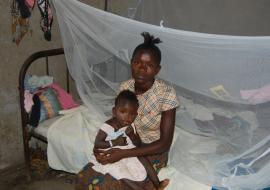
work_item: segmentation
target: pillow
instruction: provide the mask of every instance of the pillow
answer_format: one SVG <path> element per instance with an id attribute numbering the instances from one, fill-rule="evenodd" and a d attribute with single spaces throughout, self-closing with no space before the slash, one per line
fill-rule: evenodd
<path id="1" fill-rule="evenodd" d="M 41 122 L 45 120 L 53 117 L 59 115 L 59 111 L 62 109 L 57 97 L 57 96 L 54 90 L 50 88 L 46 88 L 39 96 L 40 102 L 40 117 L 39 122 Z"/>
<path id="2" fill-rule="evenodd" d="M 57 97 L 61 105 L 62 109 L 65 109 L 63 110 L 74 108 L 79 106 L 79 104 L 75 102 L 70 94 L 68 93 L 61 87 L 56 83 L 54 83 L 48 86 L 53 89 L 57 93 Z"/>

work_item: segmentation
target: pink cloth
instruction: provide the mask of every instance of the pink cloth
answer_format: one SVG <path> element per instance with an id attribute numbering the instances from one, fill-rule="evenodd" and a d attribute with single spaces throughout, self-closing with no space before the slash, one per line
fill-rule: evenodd
<path id="1" fill-rule="evenodd" d="M 31 109 L 34 104 L 33 99 L 33 94 L 31 94 L 29 90 L 25 90 L 24 93 L 24 107 L 27 113 L 28 113 L 32 110 Z"/>
<path id="2" fill-rule="evenodd" d="M 62 88 L 57 84 L 55 83 L 53 83 L 48 86 L 49 87 L 53 89 L 57 92 L 57 96 L 62 108 L 64 109 L 68 109 L 72 108 L 80 106 L 79 105 L 79 104 L 75 102 L 70 94 L 69 94 Z"/>
<path id="3" fill-rule="evenodd" d="M 33 9 L 35 4 L 35 0 L 25 0 L 26 5 L 31 9 Z"/>
<path id="4" fill-rule="evenodd" d="M 264 103 L 268 101 L 270 101 L 270 85 L 266 85 L 258 89 L 244 90 L 240 90 L 240 92 L 242 99 L 246 100 L 250 103 L 253 104 L 257 104 Z"/>

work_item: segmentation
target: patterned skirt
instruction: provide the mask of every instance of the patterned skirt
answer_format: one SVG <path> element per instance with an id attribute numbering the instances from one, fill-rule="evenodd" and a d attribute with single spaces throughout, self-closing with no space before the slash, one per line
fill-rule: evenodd
<path id="1" fill-rule="evenodd" d="M 76 183 L 75 188 L 77 190 L 130 190 L 130 188 L 125 185 L 121 180 L 118 180 L 114 178 L 108 174 L 105 175 L 98 172 L 92 169 L 93 164 L 91 162 L 85 166 L 77 175 Z M 160 169 L 166 166 L 168 159 L 168 152 L 161 154 L 158 155 L 148 156 L 148 158 L 151 162 L 154 168 L 157 172 L 158 173 Z M 145 188 L 143 189 L 153 189 L 154 187 L 153 183 L 152 183 L 148 177 L 147 177 L 145 181 L 141 182 L 136 182 L 141 186 Z"/>

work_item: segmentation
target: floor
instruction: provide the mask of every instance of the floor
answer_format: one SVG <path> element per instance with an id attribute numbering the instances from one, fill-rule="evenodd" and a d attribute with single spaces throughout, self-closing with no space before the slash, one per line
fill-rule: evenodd
<path id="1" fill-rule="evenodd" d="M 0 190 L 63 190 L 74 190 L 75 179 L 76 175 L 60 171 L 53 170 L 49 168 L 45 152 L 40 148 L 36 149 L 30 149 L 31 157 L 31 180 L 28 180 L 26 174 L 25 165 L 23 164 L 12 167 L 0 172 Z"/>
<path id="2" fill-rule="evenodd" d="M 68 190 L 73 190 L 74 188 L 75 175 L 57 171 L 53 170 L 50 169 L 43 173 L 42 176 L 36 174 L 34 175 L 33 176 L 31 181 L 28 181 L 26 176 L 25 173 L 25 169 L 24 165 L 20 165 L 18 166 L 10 169 L 6 171 L 2 171 L 0 174 L 0 189 L 3 190 L 63 190 L 61 189 Z"/>

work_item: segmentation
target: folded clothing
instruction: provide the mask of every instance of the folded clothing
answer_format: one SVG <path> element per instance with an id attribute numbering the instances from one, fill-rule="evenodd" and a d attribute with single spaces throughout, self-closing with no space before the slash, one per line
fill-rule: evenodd
<path id="1" fill-rule="evenodd" d="M 25 90 L 29 90 L 31 93 L 35 93 L 39 88 L 42 88 L 49 85 L 53 83 L 53 77 L 49 76 L 41 76 L 31 75 L 33 76 L 29 75 L 26 75 L 25 77 L 24 84 Z"/>
<path id="2" fill-rule="evenodd" d="M 77 107 L 80 105 L 74 101 L 72 96 L 57 84 L 53 82 L 53 77 L 47 76 L 33 76 L 27 75 L 25 79 L 25 95 L 24 106 L 27 113 L 31 112 L 29 120 L 29 124 L 35 127 L 41 122 L 47 119 L 54 117 L 58 115 L 60 110 L 65 110 Z"/>
<path id="3" fill-rule="evenodd" d="M 60 110 L 62 109 L 61 105 L 60 104 L 56 94 L 53 89 L 49 88 L 47 88 L 39 95 L 40 103 L 41 103 L 40 110 L 40 122 L 58 115 Z"/>
<path id="4" fill-rule="evenodd" d="M 240 92 L 242 99 L 246 100 L 250 103 L 253 104 L 257 104 L 264 103 L 270 101 L 270 85 L 266 85 L 258 89 L 244 90 L 240 90 Z"/>
<path id="5" fill-rule="evenodd" d="M 34 127 L 38 126 L 39 123 L 45 120 L 56 116 L 59 115 L 59 112 L 62 108 L 57 97 L 56 93 L 53 89 L 49 88 L 46 88 L 33 96 L 33 100 L 34 104 L 32 107 L 30 116 L 29 120 L 29 124 Z"/>
<path id="6" fill-rule="evenodd" d="M 32 107 L 30 116 L 29 121 L 29 125 L 33 126 L 34 127 L 38 126 L 40 118 L 40 100 L 38 96 L 38 95 L 35 94 L 33 97 L 33 99 L 34 105 Z"/>
<path id="7" fill-rule="evenodd" d="M 79 104 L 75 102 L 70 94 L 68 93 L 56 83 L 53 83 L 48 86 L 50 88 L 51 88 L 56 91 L 57 95 L 57 97 L 61 105 L 62 109 L 67 109 L 74 108 L 79 106 Z"/>

